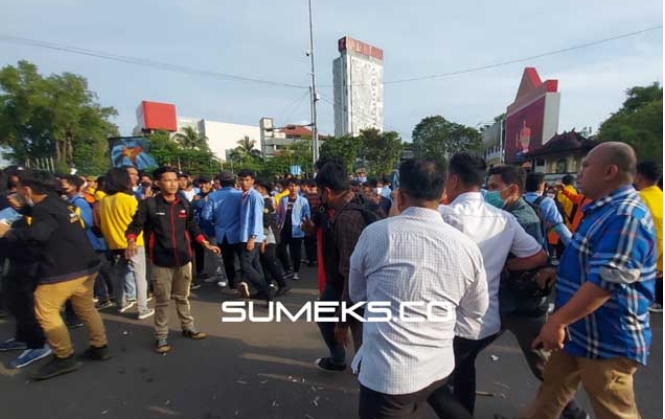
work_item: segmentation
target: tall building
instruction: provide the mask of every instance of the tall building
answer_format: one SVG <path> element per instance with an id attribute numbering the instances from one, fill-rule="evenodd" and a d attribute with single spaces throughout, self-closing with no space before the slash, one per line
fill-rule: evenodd
<path id="1" fill-rule="evenodd" d="M 232 150 L 238 146 L 238 141 L 244 138 L 245 136 L 256 142 L 255 147 L 259 151 L 260 130 L 258 126 L 243 125 L 213 121 L 205 119 L 179 117 L 177 120 L 177 132 L 182 133 L 184 127 L 192 127 L 197 133 L 202 134 L 208 139 L 208 144 L 214 155 L 224 162 L 227 161 L 228 152 Z"/>
<path id="2" fill-rule="evenodd" d="M 378 48 L 354 39 L 346 35 L 338 41 L 338 49 L 341 56 L 333 61 L 334 106 L 335 114 L 335 136 L 352 135 L 358 135 L 362 129 L 371 128 L 383 130 L 383 51 Z"/>

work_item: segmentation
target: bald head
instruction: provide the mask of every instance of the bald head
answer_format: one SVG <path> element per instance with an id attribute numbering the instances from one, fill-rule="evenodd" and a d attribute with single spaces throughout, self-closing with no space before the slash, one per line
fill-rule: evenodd
<path id="1" fill-rule="evenodd" d="M 601 161 L 608 166 L 617 166 L 618 175 L 623 178 L 624 181 L 632 182 L 636 172 L 637 159 L 633 148 L 627 144 L 619 142 L 608 142 L 599 145 L 588 154 L 594 153 L 598 153 Z"/>
<path id="2" fill-rule="evenodd" d="M 593 199 L 600 199 L 618 188 L 623 186 L 632 184 L 635 176 L 637 159 L 634 150 L 628 144 L 617 142 L 607 142 L 599 145 L 589 152 L 582 163 L 582 167 L 578 175 L 578 181 L 584 192 L 587 196 Z"/>

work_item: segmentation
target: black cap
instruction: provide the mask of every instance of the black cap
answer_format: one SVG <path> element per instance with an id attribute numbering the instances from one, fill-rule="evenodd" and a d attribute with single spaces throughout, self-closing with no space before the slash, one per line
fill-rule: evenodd
<path id="1" fill-rule="evenodd" d="M 222 170 L 219 175 L 219 180 L 222 181 L 235 181 L 235 175 L 230 171 L 226 170 Z"/>

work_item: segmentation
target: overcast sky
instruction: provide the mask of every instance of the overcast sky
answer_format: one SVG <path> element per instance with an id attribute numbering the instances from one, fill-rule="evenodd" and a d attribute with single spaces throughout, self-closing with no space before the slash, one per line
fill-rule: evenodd
<path id="1" fill-rule="evenodd" d="M 664 7 L 661 0 L 509 1 L 486 1 L 314 0 L 314 15 L 316 71 L 321 93 L 332 100 L 332 60 L 338 56 L 337 40 L 345 34 L 384 49 L 385 81 L 448 72 L 531 56 L 661 25 Z M 4 0 L 1 35 L 17 36 L 109 53 L 178 64 L 197 69 L 302 85 L 309 85 L 309 60 L 304 53 L 309 43 L 307 0 L 173 0 L 100 2 L 80 0 Z M 439 114 L 450 120 L 472 126 L 499 115 L 513 101 L 525 66 L 535 66 L 543 79 L 558 79 L 562 95 L 559 131 L 590 126 L 594 129 L 623 103 L 626 88 L 663 80 L 663 30 L 658 30 L 567 53 L 446 78 L 385 86 L 385 129 L 396 130 L 408 140 L 414 127 L 425 116 Z M 273 116 L 277 125 L 309 122 L 310 110 L 304 90 L 194 76 L 0 41 L 0 66 L 26 59 L 36 64 L 42 73 L 74 72 L 85 77 L 103 105 L 113 106 L 120 112 L 116 120 L 122 134 L 129 134 L 136 123 L 135 110 L 141 100 L 162 101 L 176 104 L 178 115 L 233 123 L 257 125 L 260 117 Z M 322 101 L 319 105 L 320 132 L 333 133 L 333 107 Z"/>

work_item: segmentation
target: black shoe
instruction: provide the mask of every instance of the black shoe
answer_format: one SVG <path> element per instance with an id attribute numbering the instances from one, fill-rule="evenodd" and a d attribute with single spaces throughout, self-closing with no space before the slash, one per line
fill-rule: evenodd
<path id="1" fill-rule="evenodd" d="M 294 272 L 291 270 L 290 270 L 286 272 L 283 277 L 284 280 L 289 280 L 293 279 L 294 275 Z"/>
<path id="2" fill-rule="evenodd" d="M 96 305 L 96 309 L 98 310 L 102 310 L 108 308 L 114 307 L 115 305 L 112 301 L 108 300 L 100 302 L 99 301 Z"/>
<path id="3" fill-rule="evenodd" d="M 59 358 L 54 355 L 51 361 L 43 366 L 35 373 L 31 375 L 31 379 L 38 381 L 44 380 L 72 372 L 80 368 L 81 364 L 75 360 L 73 355 L 66 358 Z"/>
<path id="4" fill-rule="evenodd" d="M 110 359 L 111 355 L 107 345 L 101 347 L 97 347 L 91 346 L 84 351 L 81 355 L 82 358 L 90 360 L 101 361 L 105 361 Z"/>
<path id="5" fill-rule="evenodd" d="M 315 365 L 320 369 L 324 371 L 331 372 L 341 372 L 346 370 L 346 363 L 337 363 L 333 361 L 329 356 L 324 358 L 320 358 L 315 361 Z"/>
<path id="6" fill-rule="evenodd" d="M 278 289 L 276 292 L 275 297 L 280 297 L 284 295 L 290 291 L 291 287 L 290 285 L 286 284 Z"/>

